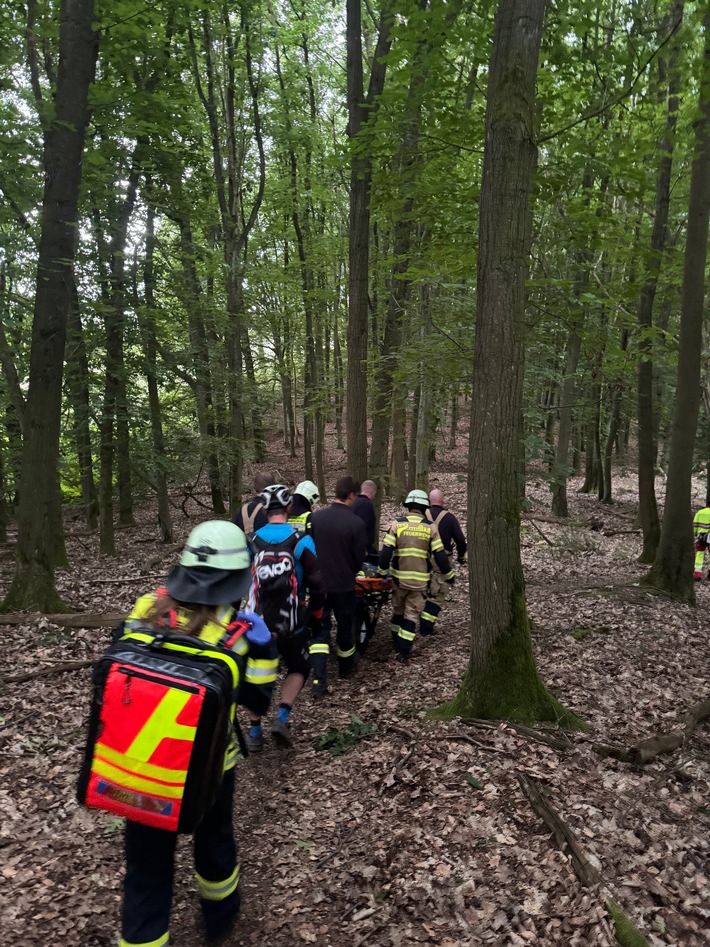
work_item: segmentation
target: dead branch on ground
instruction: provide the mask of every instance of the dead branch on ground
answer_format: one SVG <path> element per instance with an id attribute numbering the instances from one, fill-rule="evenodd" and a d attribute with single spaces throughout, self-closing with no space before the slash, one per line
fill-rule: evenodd
<path id="1" fill-rule="evenodd" d="M 0 675 L 0 684 L 20 683 L 39 678 L 86 668 L 95 664 L 95 659 L 85 660 L 46 666 L 35 670 L 14 675 Z"/>

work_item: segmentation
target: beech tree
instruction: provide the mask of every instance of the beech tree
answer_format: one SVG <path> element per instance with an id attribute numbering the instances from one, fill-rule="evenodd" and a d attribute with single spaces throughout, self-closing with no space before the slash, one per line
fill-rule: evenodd
<path id="1" fill-rule="evenodd" d="M 696 122 L 695 153 L 692 168 L 683 276 L 677 382 L 665 506 L 660 539 L 654 563 L 645 580 L 646 584 L 694 604 L 691 487 L 694 450 L 701 395 L 701 361 L 708 235 L 710 216 L 710 4 L 705 3 L 703 21 L 705 41 L 699 99 L 699 113 Z"/>
<path id="2" fill-rule="evenodd" d="M 541 34 L 547 0 L 500 0 L 496 15 L 487 97 L 486 132 L 480 211 L 476 325 L 468 477 L 468 536 L 476 536 L 476 555 L 469 558 L 471 641 L 469 665 L 456 698 L 438 710 L 439 717 L 459 715 L 519 720 L 555 720 L 567 725 L 581 725 L 544 687 L 537 673 L 533 656 L 520 551 L 520 450 L 524 348 L 525 281 L 528 272 L 531 234 L 531 184 L 536 155 L 535 134 L 535 86 Z"/>
<path id="3" fill-rule="evenodd" d="M 59 12 L 59 60 L 51 113 L 46 120 L 43 134 L 45 183 L 37 267 L 36 288 L 21 471 L 16 564 L 13 582 L 2 605 L 3 610 L 35 607 L 49 611 L 62 611 L 62 603 L 56 591 L 54 577 L 57 546 L 62 533 L 58 486 L 58 470 L 64 353 L 73 282 L 73 263 L 76 247 L 76 228 L 85 131 L 89 116 L 88 91 L 94 77 L 99 41 L 94 26 L 94 0 L 62 0 Z"/>

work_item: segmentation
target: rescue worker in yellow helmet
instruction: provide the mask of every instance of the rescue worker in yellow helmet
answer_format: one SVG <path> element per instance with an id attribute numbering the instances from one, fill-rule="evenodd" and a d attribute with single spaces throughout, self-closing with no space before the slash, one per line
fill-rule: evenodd
<path id="1" fill-rule="evenodd" d="M 305 480 L 297 485 L 292 494 L 292 504 L 289 513 L 288 522 L 299 534 L 304 535 L 311 532 L 311 517 L 314 504 L 319 501 L 319 491 L 316 485 L 310 480 Z"/>
<path id="2" fill-rule="evenodd" d="M 409 659 L 419 619 L 425 604 L 430 574 L 430 559 L 434 560 L 446 582 L 453 585 L 455 574 L 446 555 L 436 525 L 425 520 L 425 514 L 430 505 L 427 495 L 423 490 L 412 490 L 403 502 L 409 513 L 391 523 L 379 554 L 378 571 L 380 575 L 391 574 L 395 584 L 391 625 L 393 644 L 397 660 L 405 662 Z"/>
<path id="3" fill-rule="evenodd" d="M 696 582 L 702 581 L 705 553 L 710 543 L 710 500 L 706 498 L 706 505 L 695 514 L 694 521 L 695 553 L 694 578 Z"/>
<path id="4" fill-rule="evenodd" d="M 243 671 L 234 702 L 244 706 L 252 716 L 261 716 L 268 708 L 279 662 L 275 642 L 259 615 L 235 611 L 234 603 L 243 598 L 251 584 L 251 559 L 243 531 L 231 522 L 207 521 L 191 531 L 178 565 L 169 573 L 164 588 L 139 598 L 118 635 L 131 636 L 132 622 L 143 627 L 147 621 L 214 644 L 222 643 L 237 618 L 248 622 L 252 627 L 229 646 L 243 659 Z M 125 832 L 126 869 L 120 947 L 166 947 L 169 943 L 169 921 L 172 897 L 176 833 L 127 820 Z M 194 832 L 194 861 L 205 937 L 208 943 L 222 942 L 234 925 L 240 907 L 239 870 L 233 824 L 235 778 L 234 769 L 238 754 L 234 740 L 226 755 L 223 779 L 218 797 Z"/>

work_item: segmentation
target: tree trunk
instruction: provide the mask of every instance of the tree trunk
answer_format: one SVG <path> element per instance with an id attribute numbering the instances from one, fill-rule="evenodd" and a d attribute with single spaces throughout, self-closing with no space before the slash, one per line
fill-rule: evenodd
<path id="1" fill-rule="evenodd" d="M 387 53 L 389 49 L 392 20 L 386 0 L 381 11 L 377 47 L 373 58 L 368 93 L 365 99 L 363 86 L 361 0 L 346 0 L 348 133 L 353 146 L 351 158 L 349 246 L 349 301 L 347 335 L 347 420 L 346 435 L 348 468 L 353 477 L 362 481 L 367 475 L 367 389 L 369 258 L 370 211 L 369 204 L 372 170 L 372 161 L 369 149 L 362 140 L 362 132 L 376 114 L 377 102 L 384 85 Z"/>
<path id="2" fill-rule="evenodd" d="M 90 422 L 91 418 L 91 409 L 89 385 L 89 367 L 83 333 L 77 288 L 74 280 L 72 280 L 68 321 L 68 339 L 66 365 L 67 379 L 72 407 L 74 434 L 81 480 L 82 504 L 84 508 L 87 528 L 94 531 L 98 526 L 98 499 L 94 477 Z"/>
<path id="3" fill-rule="evenodd" d="M 667 114 L 664 138 L 659 144 L 660 158 L 657 177 L 654 222 L 645 280 L 640 296 L 638 312 L 639 337 L 638 398 L 638 458 L 639 514 L 643 535 L 643 549 L 638 561 L 645 563 L 654 563 L 660 535 L 660 526 L 655 489 L 655 474 L 657 446 L 654 436 L 654 377 L 652 332 L 654 300 L 666 244 L 673 154 L 679 102 L 678 47 L 677 41 L 674 48 L 667 94 Z M 683 2 L 674 2 L 668 28 L 677 28 L 683 16 Z M 663 65 L 660 59 L 659 67 L 663 76 Z"/>
<path id="4" fill-rule="evenodd" d="M 89 115 L 88 90 L 94 78 L 99 39 L 94 29 L 94 0 L 62 0 L 60 11 L 59 61 L 53 113 L 44 132 L 44 192 L 31 346 L 25 434 L 23 445 L 16 567 L 12 583 L 1 610 L 17 610 L 32 607 L 48 611 L 65 611 L 54 582 L 55 553 L 61 532 L 61 510 L 57 508 L 57 492 L 63 365 L 76 238 L 84 137 Z"/>
<path id="5" fill-rule="evenodd" d="M 700 386 L 705 277 L 710 209 L 710 4 L 706 4 L 704 19 L 705 40 L 698 117 L 695 124 L 695 153 L 692 166 L 682 291 L 676 394 L 662 530 L 653 566 L 644 581 L 674 597 L 695 604 L 693 577 L 693 538 L 691 500 L 691 486 L 694 450 L 700 401 Z"/>
<path id="6" fill-rule="evenodd" d="M 520 551 L 519 474 L 524 358 L 525 289 L 531 237 L 531 184 L 536 155 L 534 136 L 536 71 L 546 0 L 500 0 L 496 16 L 488 90 L 485 146 L 480 205 L 476 323 L 468 480 L 468 535 L 476 538 L 477 555 L 469 557 L 471 650 L 469 664 L 457 696 L 436 713 L 444 718 L 460 715 L 521 721 L 551 719 L 571 725 L 580 723 L 547 692 L 538 676 L 533 656 Z"/>
<path id="7" fill-rule="evenodd" d="M 158 516 L 162 542 L 168 544 L 173 542 L 173 533 L 169 499 L 167 475 L 168 467 L 162 421 L 162 415 L 157 378 L 157 347 L 155 322 L 154 275 L 154 251 L 156 242 L 154 230 L 155 209 L 149 205 L 146 222 L 146 241 L 143 277 L 145 303 L 143 307 L 137 306 L 138 317 L 143 341 L 150 412 L 151 430 L 155 455 Z M 150 191 L 151 183 L 149 179 L 146 183 L 146 189 Z"/>

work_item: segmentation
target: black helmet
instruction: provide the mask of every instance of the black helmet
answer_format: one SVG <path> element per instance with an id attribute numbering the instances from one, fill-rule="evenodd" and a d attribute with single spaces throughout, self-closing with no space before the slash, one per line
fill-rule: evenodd
<path id="1" fill-rule="evenodd" d="M 267 487 L 260 495 L 264 503 L 264 508 L 266 512 L 277 510 L 286 510 L 292 504 L 292 495 L 288 488 L 282 484 L 274 484 Z"/>

